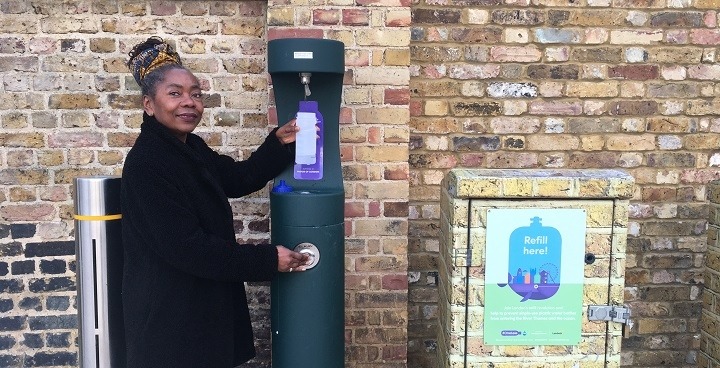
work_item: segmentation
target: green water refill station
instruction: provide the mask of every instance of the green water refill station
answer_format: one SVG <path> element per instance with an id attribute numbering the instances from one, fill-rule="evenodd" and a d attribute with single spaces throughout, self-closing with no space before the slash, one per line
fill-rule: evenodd
<path id="1" fill-rule="evenodd" d="M 331 40 L 294 38 L 270 40 L 268 44 L 268 71 L 271 77 L 279 125 L 296 118 L 301 129 L 297 137 L 295 163 L 276 178 L 271 195 L 271 242 L 309 255 L 311 262 L 304 272 L 279 273 L 271 283 L 272 368 L 336 368 L 344 366 L 344 196 L 339 147 L 339 119 L 344 70 L 344 43 Z"/>

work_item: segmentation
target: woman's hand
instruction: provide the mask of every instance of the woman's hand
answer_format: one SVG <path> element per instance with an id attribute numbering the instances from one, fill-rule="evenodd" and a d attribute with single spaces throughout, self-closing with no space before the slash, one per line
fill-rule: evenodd
<path id="1" fill-rule="evenodd" d="M 283 246 L 280 245 L 276 246 L 278 254 L 278 272 L 288 272 L 305 271 L 305 266 L 308 262 L 309 256 L 306 254 L 295 252 Z"/>
<path id="2" fill-rule="evenodd" d="M 296 124 L 296 118 L 288 122 L 279 128 L 276 132 L 276 136 L 283 145 L 295 142 L 297 133 L 300 129 Z"/>

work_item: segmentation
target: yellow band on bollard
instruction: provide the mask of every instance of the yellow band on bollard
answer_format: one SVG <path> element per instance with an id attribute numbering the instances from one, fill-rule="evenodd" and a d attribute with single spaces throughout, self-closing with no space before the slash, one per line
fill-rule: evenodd
<path id="1" fill-rule="evenodd" d="M 86 221 L 101 221 L 116 220 L 121 219 L 122 215 L 121 214 L 107 215 L 77 215 L 77 214 L 73 216 L 75 220 Z"/>

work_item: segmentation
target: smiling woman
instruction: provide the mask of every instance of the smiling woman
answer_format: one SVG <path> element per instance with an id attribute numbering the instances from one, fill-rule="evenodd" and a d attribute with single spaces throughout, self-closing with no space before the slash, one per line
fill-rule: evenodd
<path id="1" fill-rule="evenodd" d="M 121 187 L 124 264 L 122 293 L 127 347 L 127 366 L 132 367 L 200 367 L 227 368 L 237 366 L 255 356 L 253 335 L 244 286 L 244 281 L 269 281 L 278 272 L 302 272 L 309 257 L 278 245 L 238 245 L 234 231 L 233 214 L 227 198 L 244 196 L 260 189 L 292 163 L 297 126 L 293 121 L 273 130 L 253 154 L 245 161 L 237 161 L 213 151 L 194 131 L 201 119 L 204 108 L 199 80 L 181 64 L 180 58 L 170 45 L 157 38 L 151 38 L 132 49 L 128 64 L 143 93 L 143 121 L 140 134 L 127 156 L 123 170 Z"/>
<path id="2" fill-rule="evenodd" d="M 157 87 L 154 99 L 147 95 L 143 96 L 143 106 L 145 111 L 149 116 L 153 116 L 170 130 L 176 137 L 185 143 L 187 134 L 192 132 L 199 123 L 204 109 L 202 92 L 198 79 L 187 70 L 179 68 L 172 68 L 165 73 L 165 78 Z"/>

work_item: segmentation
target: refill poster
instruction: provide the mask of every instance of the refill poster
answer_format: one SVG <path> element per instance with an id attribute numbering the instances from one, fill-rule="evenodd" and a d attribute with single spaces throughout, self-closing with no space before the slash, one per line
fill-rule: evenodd
<path id="1" fill-rule="evenodd" d="M 582 209 L 534 209 L 489 209 L 487 215 L 485 294 L 484 340 L 486 345 L 576 345 L 580 343 L 582 310 L 586 221 L 586 211 Z"/>

